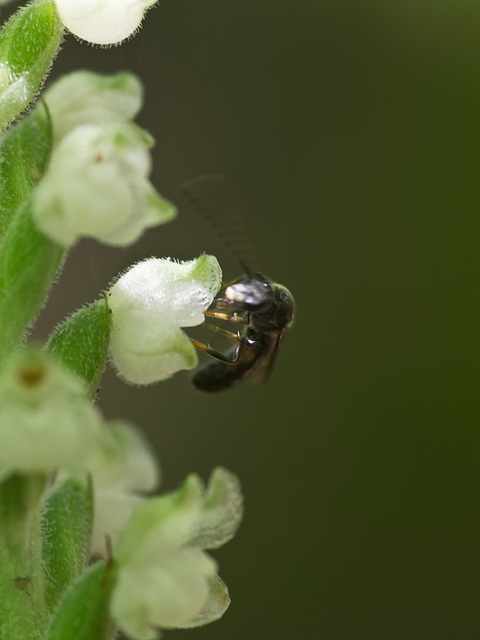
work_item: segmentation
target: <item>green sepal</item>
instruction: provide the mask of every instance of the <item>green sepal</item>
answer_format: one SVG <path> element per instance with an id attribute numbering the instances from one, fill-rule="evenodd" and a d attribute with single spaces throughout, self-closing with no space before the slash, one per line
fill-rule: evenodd
<path id="1" fill-rule="evenodd" d="M 87 563 L 93 522 L 93 497 L 92 484 L 90 480 L 84 481 L 74 478 L 68 478 L 52 491 L 45 500 L 42 516 L 43 544 L 42 552 L 45 571 L 46 601 L 49 609 L 53 610 L 68 587 L 82 572 Z"/>
<path id="2" fill-rule="evenodd" d="M 105 369 L 108 351 L 111 323 L 111 314 L 106 297 L 80 309 L 55 328 L 47 343 L 47 349 L 59 359 L 69 369 L 82 379 L 91 398 L 95 397 L 101 377 Z"/>
<path id="3" fill-rule="evenodd" d="M 113 563 L 100 561 L 88 569 L 72 586 L 66 593 L 52 619 L 48 630 L 45 636 L 45 640 L 106 640 L 112 637 L 114 630 L 114 625 L 109 616 L 109 604 L 115 581 L 115 569 Z"/>
<path id="4" fill-rule="evenodd" d="M 5 134 L 1 143 L 0 152 L 0 239 L 4 236 L 17 209 L 24 202 L 31 190 L 45 173 L 51 153 L 53 137 L 51 118 L 45 102 L 41 102 L 37 108 L 27 117 L 22 120 Z"/>
<path id="5" fill-rule="evenodd" d="M 59 47 L 63 32 L 63 25 L 58 16 L 53 0 L 38 0 L 21 8 L 13 15 L 0 32 L 0 130 L 6 128 L 11 121 L 24 111 L 39 92 Z"/>
<path id="6" fill-rule="evenodd" d="M 49 290 L 64 259 L 65 250 L 42 234 L 37 228 L 31 217 L 32 198 L 30 196 L 13 219 L 0 246 L 0 328 L 0 362 L 21 340 L 27 328 L 34 320 L 46 301 Z"/>

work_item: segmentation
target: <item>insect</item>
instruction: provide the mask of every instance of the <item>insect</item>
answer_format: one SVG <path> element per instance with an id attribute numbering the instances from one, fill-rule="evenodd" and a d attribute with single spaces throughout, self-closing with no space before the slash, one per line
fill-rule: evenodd
<path id="1" fill-rule="evenodd" d="M 225 321 L 238 328 L 236 332 L 224 329 L 209 323 L 206 327 L 235 341 L 236 345 L 225 354 L 207 345 L 192 339 L 193 346 L 215 359 L 197 370 L 192 381 L 196 388 L 205 392 L 217 392 L 230 388 L 244 380 L 260 367 L 263 369 L 263 380 L 268 379 L 276 360 L 286 329 L 293 323 L 295 304 L 293 297 L 286 287 L 275 282 L 258 271 L 251 271 L 228 240 L 212 215 L 205 205 L 205 200 L 198 192 L 205 194 L 205 186 L 211 192 L 219 188 L 225 189 L 225 180 L 220 176 L 203 176 L 182 186 L 182 191 L 211 223 L 240 263 L 244 271 L 242 275 L 222 288 L 219 294 L 205 313 L 206 317 Z"/>

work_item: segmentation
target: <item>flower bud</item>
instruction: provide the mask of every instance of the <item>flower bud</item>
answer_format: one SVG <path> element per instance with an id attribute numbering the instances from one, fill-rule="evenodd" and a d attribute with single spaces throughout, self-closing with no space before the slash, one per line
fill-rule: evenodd
<path id="1" fill-rule="evenodd" d="M 155 0 L 55 0 L 57 9 L 64 24 L 70 31 L 80 38 L 93 43 L 106 45 L 118 43 L 132 35 L 139 27 L 145 11 L 157 1 Z"/>
<path id="2" fill-rule="evenodd" d="M 93 237 L 107 244 L 125 246 L 137 240 L 146 228 L 158 225 L 171 219 L 175 214 L 175 208 L 158 194 L 148 180 L 151 164 L 148 151 L 154 140 L 145 131 L 131 123 L 118 123 L 106 126 L 88 125 L 77 127 L 63 138 L 53 153 L 49 170 L 35 192 L 33 214 L 35 221 L 43 233 L 59 244 L 66 247 L 73 245 L 80 236 Z"/>
<path id="3" fill-rule="evenodd" d="M 187 335 L 179 328 L 201 324 L 204 319 L 203 313 L 211 304 L 221 285 L 222 273 L 215 256 L 203 255 L 195 261 L 178 262 L 168 259 L 151 258 L 135 265 L 116 281 L 109 294 L 109 304 L 112 311 L 112 323 L 110 345 L 112 360 L 120 375 L 126 380 L 135 384 L 147 384 L 167 378 L 182 369 L 190 369 L 196 366 L 198 359 L 195 349 Z"/>

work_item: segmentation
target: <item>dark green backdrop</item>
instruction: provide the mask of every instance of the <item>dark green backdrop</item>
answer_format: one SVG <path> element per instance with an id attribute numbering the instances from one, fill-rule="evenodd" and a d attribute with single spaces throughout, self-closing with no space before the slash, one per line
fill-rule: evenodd
<path id="1" fill-rule="evenodd" d="M 217 463 L 236 471 L 242 479 L 247 507 L 244 524 L 235 540 L 216 554 L 233 597 L 232 607 L 222 621 L 187 635 L 200 640 L 323 638 L 330 640 L 473 640 L 480 636 L 479 400 L 480 292 L 480 7 L 478 2 L 433 0 L 162 0 L 148 17 L 140 34 L 121 48 L 97 50 L 68 38 L 55 68 L 55 74 L 80 67 L 113 72 L 125 68 L 138 72 L 147 86 L 146 105 L 138 121 L 156 137 L 154 182 L 160 191 L 181 205 L 181 216 L 167 227 L 155 229 L 129 250 L 112 250 L 86 241 L 74 251 L 39 326 L 40 334 L 83 302 L 94 298 L 115 274 L 134 260 L 152 255 L 191 258 L 206 250 L 220 256 L 228 278 L 236 275 L 236 268 L 207 226 L 181 202 L 175 186 L 189 178 L 214 171 L 228 174 L 239 192 L 263 268 L 293 291 L 297 301 L 297 322 L 286 338 L 273 378 L 267 386 L 247 385 L 214 398 L 193 392 L 186 373 L 147 389 L 128 387 L 107 372 L 101 394 L 101 406 L 108 417 L 127 416 L 145 427 L 161 453 L 165 489 L 172 489 L 193 469 L 205 477 Z M 168 637 L 184 638 L 185 632 L 168 632 Z"/>

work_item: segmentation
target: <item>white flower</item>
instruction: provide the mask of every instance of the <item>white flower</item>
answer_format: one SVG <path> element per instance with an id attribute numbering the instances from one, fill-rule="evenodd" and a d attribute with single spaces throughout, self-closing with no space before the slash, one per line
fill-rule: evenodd
<path id="1" fill-rule="evenodd" d="M 140 110 L 143 103 L 143 86 L 137 76 L 129 72 L 124 72 L 108 75 L 82 70 L 70 73 L 63 76 L 55 82 L 44 92 L 43 97 L 47 104 L 53 125 L 54 140 L 56 144 L 68 133 L 78 126 L 87 125 L 109 124 L 133 120 Z"/>
<path id="2" fill-rule="evenodd" d="M 137 510 L 128 525 L 115 554 L 118 570 L 118 580 L 112 596 L 111 615 L 122 631 L 133 640 L 153 640 L 159 637 L 158 628 L 193 627 L 208 623 L 222 616 L 230 602 L 227 588 L 216 574 L 216 564 L 203 550 L 217 547 L 226 542 L 235 534 L 243 514 L 243 502 L 238 479 L 225 469 L 218 468 L 212 473 L 207 490 L 196 474 L 189 476 L 179 491 L 169 495 L 151 499 Z"/>
<path id="3" fill-rule="evenodd" d="M 93 237 L 107 244 L 124 246 L 136 241 L 146 228 L 158 225 L 171 219 L 175 214 L 175 208 L 158 194 L 148 180 L 151 164 L 148 150 L 153 144 L 152 138 L 144 131 L 132 123 L 118 123 L 105 126 L 89 125 L 77 127 L 62 139 L 53 153 L 48 172 L 35 191 L 33 207 L 33 216 L 41 231 L 56 242 L 68 248 L 81 236 Z"/>
<path id="4" fill-rule="evenodd" d="M 167 259 L 151 258 L 135 265 L 117 280 L 110 291 L 109 304 L 112 311 L 112 324 L 110 342 L 112 360 L 120 375 L 128 381 L 137 384 L 147 384 L 167 378 L 182 369 L 190 369 L 196 366 L 198 359 L 195 349 L 187 335 L 179 328 L 193 326 L 204 322 L 203 313 L 210 305 L 221 286 L 222 272 L 215 256 L 203 255 L 195 261 L 177 262 Z"/>
<path id="5" fill-rule="evenodd" d="M 118 43 L 132 35 L 139 27 L 146 10 L 156 2 L 156 0 L 55 0 L 58 12 L 65 26 L 78 37 L 93 43 L 106 45 Z"/>
<path id="6" fill-rule="evenodd" d="M 60 467 L 76 471 L 87 469 L 88 460 L 99 443 L 102 426 L 101 415 L 91 404 L 80 381 L 62 367 L 52 358 L 36 349 L 28 349 L 14 356 L 5 367 L 0 377 L 0 477 L 15 471 L 32 473 L 49 471 Z"/>
<path id="7" fill-rule="evenodd" d="M 92 477 L 94 500 L 94 516 L 90 555 L 101 556 L 105 551 L 105 535 L 108 534 L 113 548 L 117 545 L 118 540 L 132 514 L 145 500 L 142 494 L 150 493 L 158 486 L 160 477 L 159 467 L 155 454 L 138 431 L 129 423 L 117 421 L 111 424 L 105 431 L 100 455 L 95 457 L 90 465 Z"/>

